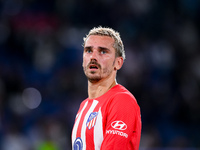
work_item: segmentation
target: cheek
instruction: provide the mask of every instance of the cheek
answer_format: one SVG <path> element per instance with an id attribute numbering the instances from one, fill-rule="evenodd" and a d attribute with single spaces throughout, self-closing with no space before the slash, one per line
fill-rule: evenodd
<path id="1" fill-rule="evenodd" d="M 86 68 L 90 62 L 90 59 L 84 58 L 83 57 L 82 67 L 86 69 Z"/>
<path id="2" fill-rule="evenodd" d="M 110 70 L 113 66 L 114 67 L 113 61 L 114 60 L 110 59 L 109 60 L 102 62 L 102 66 L 105 68 L 110 68 Z"/>
<path id="3" fill-rule="evenodd" d="M 82 65 L 84 67 L 86 67 L 86 63 L 85 60 L 83 60 Z"/>
<path id="4" fill-rule="evenodd" d="M 85 57 L 83 57 L 83 63 L 82 64 L 83 66 L 86 65 L 87 62 L 87 58 Z"/>

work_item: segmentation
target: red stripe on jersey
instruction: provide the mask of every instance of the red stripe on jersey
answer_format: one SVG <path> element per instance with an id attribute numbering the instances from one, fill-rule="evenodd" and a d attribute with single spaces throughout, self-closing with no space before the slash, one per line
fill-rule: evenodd
<path id="1" fill-rule="evenodd" d="M 87 147 L 94 149 L 95 149 L 94 138 L 94 127 L 89 130 L 88 128 L 86 131 L 86 136 L 87 134 L 86 138 L 86 141 Z M 99 112 L 99 105 L 96 105 L 98 106 L 94 108 L 93 112 Z M 95 116 L 95 120 L 94 118 L 92 123 L 91 121 L 92 124 L 90 125 L 93 126 L 91 125 L 97 122 L 96 121 L 97 117 L 98 119 L 98 114 L 96 118 Z"/>
<path id="2" fill-rule="evenodd" d="M 84 117 L 81 117 L 81 119 L 79 123 L 79 125 L 77 131 L 76 138 L 79 137 L 81 137 L 81 130 L 84 119 Z M 91 100 L 90 102 L 89 100 L 88 104 L 84 110 L 82 114 L 82 116 L 85 116 L 92 104 Z"/>

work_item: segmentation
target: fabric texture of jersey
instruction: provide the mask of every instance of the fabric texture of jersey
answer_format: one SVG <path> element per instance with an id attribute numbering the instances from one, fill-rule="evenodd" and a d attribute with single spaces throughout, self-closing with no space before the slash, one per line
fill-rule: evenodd
<path id="1" fill-rule="evenodd" d="M 134 96 L 123 86 L 118 84 L 112 88 L 107 92 L 103 95 L 97 98 L 93 99 L 88 98 L 82 102 L 79 109 L 77 114 L 72 132 L 72 149 L 75 150 L 138 150 L 140 141 L 141 131 L 141 122 L 140 109 Z"/>

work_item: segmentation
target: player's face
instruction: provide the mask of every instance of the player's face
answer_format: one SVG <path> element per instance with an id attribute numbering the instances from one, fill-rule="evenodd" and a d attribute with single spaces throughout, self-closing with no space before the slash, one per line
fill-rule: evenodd
<path id="1" fill-rule="evenodd" d="M 101 80 L 102 79 L 109 78 L 113 73 L 117 73 L 113 70 L 115 70 L 115 50 L 113 47 L 114 39 L 108 36 L 104 36 L 93 35 L 89 36 L 85 43 L 83 55 L 83 67 L 85 74 L 90 82 L 97 82 Z"/>

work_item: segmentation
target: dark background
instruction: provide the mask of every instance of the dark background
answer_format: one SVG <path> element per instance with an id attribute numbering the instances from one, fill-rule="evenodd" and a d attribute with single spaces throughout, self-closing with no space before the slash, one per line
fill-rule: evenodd
<path id="1" fill-rule="evenodd" d="M 117 80 L 134 94 L 141 108 L 142 120 L 143 125 L 140 149 L 150 150 L 151 149 L 168 149 L 172 148 L 187 149 L 200 148 L 200 36 L 200 0 L 95 0 L 0 0 L 0 145 L 1 150 L 71 150 L 71 132 L 77 110 L 81 101 L 87 97 L 87 80 L 83 74 L 82 65 L 82 38 L 87 34 L 90 29 L 99 25 L 113 28 L 120 32 L 125 48 L 127 58 L 122 69 L 118 73 Z"/>

